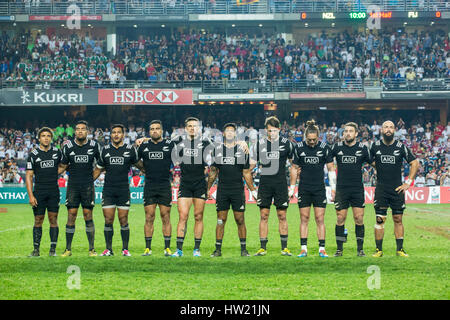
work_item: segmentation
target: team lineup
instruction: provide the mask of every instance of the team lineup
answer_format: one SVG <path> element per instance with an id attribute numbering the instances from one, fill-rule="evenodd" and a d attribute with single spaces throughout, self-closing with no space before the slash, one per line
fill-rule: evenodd
<path id="1" fill-rule="evenodd" d="M 359 127 L 353 122 L 346 123 L 342 141 L 330 146 L 319 140 L 320 130 L 314 121 L 308 121 L 303 142 L 294 143 L 280 136 L 280 121 L 275 117 L 268 117 L 265 122 L 265 132 L 250 146 L 238 136 L 236 123 L 226 123 L 223 128 L 223 142 L 215 143 L 202 137 L 199 118 L 190 117 L 185 120 L 185 134 L 171 140 L 163 138 L 163 123 L 157 119 L 149 123 L 149 138 L 139 138 L 134 145 L 124 143 L 125 128 L 121 123 L 111 127 L 111 143 L 101 148 L 96 141 L 88 139 L 88 123 L 80 120 L 75 127 L 75 138 L 67 142 L 61 150 L 51 146 L 53 131 L 45 126 L 38 131 L 39 147 L 33 150 L 27 160 L 26 185 L 34 216 L 32 257 L 39 257 L 44 218 L 47 211 L 50 228 L 50 256 L 55 256 L 59 230 L 57 222 L 60 197 L 57 181 L 58 175 L 66 171 L 69 175 L 66 200 L 68 215 L 66 227 L 66 246 L 62 256 L 71 256 L 78 208 L 82 207 L 89 247 L 89 256 L 97 256 L 95 249 L 95 227 L 92 214 L 95 203 L 94 181 L 104 172 L 105 180 L 102 197 L 102 209 L 105 220 L 104 231 L 106 248 L 100 256 L 113 256 L 113 225 L 116 213 L 119 219 L 123 256 L 131 256 L 128 247 L 130 232 L 128 217 L 130 206 L 128 174 L 132 165 L 145 173 L 144 198 L 145 222 L 144 226 L 145 246 L 143 257 L 152 255 L 151 245 L 157 205 L 160 212 L 164 242 L 164 255 L 170 257 L 182 257 L 188 218 L 192 206 L 194 217 L 194 257 L 201 257 L 200 248 L 204 229 L 203 216 L 206 200 L 211 198 L 210 190 L 217 180 L 216 208 L 217 217 L 215 250 L 210 257 L 221 257 L 224 230 L 230 208 L 233 212 L 241 248 L 241 256 L 250 256 L 246 246 L 247 232 L 245 222 L 246 199 L 244 189 L 246 185 L 260 209 L 260 222 L 259 226 L 260 248 L 253 256 L 267 255 L 268 223 L 271 205 L 275 206 L 279 224 L 282 256 L 293 256 L 288 247 L 288 223 L 286 217 L 287 209 L 298 181 L 298 202 L 300 218 L 300 252 L 296 257 L 303 258 L 308 256 L 308 224 L 313 206 L 320 257 L 328 257 L 325 247 L 326 230 L 324 220 L 327 203 L 324 167 L 326 169 L 337 216 L 335 230 L 337 249 L 334 257 L 343 256 L 343 244 L 347 239 L 345 225 L 348 209 L 352 207 L 357 245 L 357 256 L 364 257 L 364 240 L 365 236 L 364 215 L 365 200 L 362 179 L 362 166 L 367 162 L 376 169 L 377 179 L 374 202 L 376 221 L 374 228 L 376 249 L 372 257 L 381 257 L 387 211 L 391 207 L 398 257 L 408 257 L 403 247 L 404 228 L 402 221 L 405 208 L 405 192 L 412 185 L 420 164 L 408 147 L 394 138 L 395 124 L 386 120 L 381 127 L 381 138 L 369 147 L 357 141 Z M 180 165 L 181 177 L 177 203 L 179 218 L 176 228 L 176 251 L 171 251 L 172 226 L 170 220 L 172 197 L 170 177 L 172 164 Z M 260 171 L 259 188 L 254 185 L 252 171 L 257 165 Z M 408 179 L 402 181 L 403 160 L 410 166 Z"/>

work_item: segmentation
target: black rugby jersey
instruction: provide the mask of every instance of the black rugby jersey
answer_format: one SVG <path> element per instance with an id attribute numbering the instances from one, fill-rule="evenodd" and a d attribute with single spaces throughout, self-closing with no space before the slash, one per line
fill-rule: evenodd
<path id="1" fill-rule="evenodd" d="M 249 169 L 250 165 L 249 160 L 249 155 L 245 153 L 239 145 L 235 145 L 234 147 L 228 147 L 223 144 L 219 144 L 214 149 L 212 160 L 213 160 L 212 166 L 213 166 L 219 169 L 218 180 L 219 178 L 218 188 L 227 188 L 229 189 L 234 188 L 241 189 L 243 186 L 243 169 Z"/>
<path id="2" fill-rule="evenodd" d="M 157 184 L 166 183 L 170 183 L 170 169 L 172 162 L 172 151 L 174 147 L 174 143 L 168 139 L 163 139 L 162 141 L 155 143 L 149 140 L 141 144 L 138 149 L 138 159 L 142 160 L 145 170 L 145 182 L 147 186 Z"/>
<path id="3" fill-rule="evenodd" d="M 29 155 L 27 161 L 27 170 L 33 170 L 34 174 L 34 189 L 53 189 L 58 187 L 57 181 L 58 179 L 58 166 L 61 161 L 62 155 L 60 150 L 55 147 L 50 147 L 48 151 L 44 151 L 39 147 L 32 150 Z"/>
<path id="4" fill-rule="evenodd" d="M 84 185 L 93 183 L 93 171 L 94 161 L 99 161 L 100 151 L 100 146 L 95 140 L 88 140 L 85 144 L 81 146 L 74 142 L 74 140 L 69 140 L 64 146 L 62 152 L 63 157 L 61 163 L 68 165 L 69 178 L 68 183 L 69 185 L 76 184 Z"/>

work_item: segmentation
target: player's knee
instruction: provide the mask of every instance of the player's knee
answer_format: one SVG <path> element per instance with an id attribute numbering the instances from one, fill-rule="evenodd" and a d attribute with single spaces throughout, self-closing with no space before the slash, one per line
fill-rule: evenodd
<path id="1" fill-rule="evenodd" d="M 344 225 L 344 224 L 346 220 L 346 216 L 343 214 L 337 214 L 337 225 Z"/>
<path id="2" fill-rule="evenodd" d="M 286 221 L 286 214 L 284 213 L 282 214 L 278 214 L 278 218 L 280 222 L 282 222 Z"/>
<path id="3" fill-rule="evenodd" d="M 375 228 L 378 229 L 384 229 L 384 225 L 386 217 L 387 211 L 387 209 L 376 209 L 376 221 Z"/>
<path id="4" fill-rule="evenodd" d="M 360 225 L 364 224 L 363 223 L 363 215 L 355 215 L 354 218 L 355 224 Z"/>
<path id="5" fill-rule="evenodd" d="M 241 216 L 239 216 L 235 217 L 235 221 L 238 226 L 239 226 L 243 225 L 245 220 L 243 215 Z"/>
<path id="6" fill-rule="evenodd" d="M 203 213 L 196 213 L 195 215 L 194 213 L 194 218 L 196 222 L 200 222 L 203 221 Z"/>
<path id="7" fill-rule="evenodd" d="M 44 219 L 44 215 L 36 215 L 35 217 L 34 226 L 37 227 L 42 227 Z"/>
<path id="8" fill-rule="evenodd" d="M 400 212 L 402 213 L 395 212 L 393 209 L 392 214 L 393 220 L 395 224 L 402 224 L 402 215 L 403 211 Z"/>
<path id="9" fill-rule="evenodd" d="M 217 225 L 220 226 L 224 226 L 226 222 L 227 219 L 222 217 L 223 218 L 218 218 L 217 221 Z"/>
<path id="10" fill-rule="evenodd" d="M 127 225 L 128 223 L 128 218 L 126 217 L 121 217 L 120 219 L 119 217 L 119 222 L 121 226 Z"/>

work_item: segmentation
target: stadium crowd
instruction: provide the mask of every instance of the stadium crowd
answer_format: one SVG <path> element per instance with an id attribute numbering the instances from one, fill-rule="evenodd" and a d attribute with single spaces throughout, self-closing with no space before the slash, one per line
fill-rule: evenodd
<path id="1" fill-rule="evenodd" d="M 222 32 L 213 32 L 201 29 L 184 33 L 141 35 L 130 38 L 120 35 L 117 45 L 117 53 L 114 57 L 106 51 L 106 40 L 92 37 L 88 34 L 81 36 L 75 33 L 70 36 L 40 33 L 33 36 L 28 32 L 9 34 L 4 31 L 0 37 L 0 80 L 15 82 L 20 81 L 45 81 L 88 80 L 121 84 L 126 80 L 179 81 L 209 80 L 227 83 L 239 79 L 253 80 L 265 84 L 266 80 L 320 81 L 320 79 L 366 79 L 413 81 L 424 78 L 450 78 L 450 37 L 443 30 L 413 31 L 398 29 L 377 31 L 353 32 L 336 30 L 332 35 L 330 31 L 323 31 L 298 43 L 287 42 L 280 35 L 264 33 L 260 36 L 236 33 L 226 35 Z"/>
<path id="2" fill-rule="evenodd" d="M 419 159 L 421 166 L 415 182 L 415 186 L 430 186 L 447 184 L 450 180 L 450 121 L 446 127 L 436 123 L 416 123 L 407 126 L 401 117 L 396 124 L 395 138 L 405 143 Z M 0 182 L 4 185 L 8 183 L 24 183 L 25 161 L 30 151 L 37 146 L 36 136 L 38 129 L 16 129 L 0 127 L 0 167 L 1 171 Z M 381 122 L 376 120 L 372 123 L 359 123 L 359 133 L 360 141 L 370 147 L 371 143 L 379 139 L 380 135 Z M 344 124 L 337 124 L 333 122 L 329 125 L 325 123 L 319 126 L 321 131 L 320 140 L 327 141 L 330 145 L 342 139 Z M 305 123 L 301 120 L 290 124 L 286 120 L 282 125 L 281 135 L 287 137 L 292 141 L 297 142 L 302 141 L 305 128 Z M 74 129 L 70 124 L 60 124 L 54 130 L 54 145 L 60 149 L 68 139 L 73 139 Z M 87 139 L 96 139 L 102 146 L 110 142 L 110 132 L 108 128 L 92 127 Z M 125 142 L 133 144 L 138 138 L 148 135 L 147 128 L 143 126 L 128 125 Z M 240 122 L 237 133 L 243 133 L 248 129 L 249 145 L 255 142 L 257 138 L 257 130 L 263 128 L 258 126 L 254 127 L 247 123 Z M 369 165 L 365 165 L 363 169 L 363 178 L 365 186 L 374 186 L 376 182 L 374 169 Z M 211 129 L 220 128 L 214 123 L 203 122 L 203 135 L 215 141 L 220 141 L 220 135 L 214 133 Z M 183 128 L 168 125 L 164 130 L 165 137 L 172 138 L 183 133 Z M 137 169 L 130 173 L 130 185 L 141 186 L 144 179 Z M 179 167 L 174 167 L 173 172 L 175 177 L 173 183 L 175 187 L 179 181 Z M 67 176 L 60 178 L 59 184 L 63 187 L 67 180 Z M 408 175 L 408 167 L 405 163 L 404 177 Z M 101 186 L 103 179 L 102 175 L 96 183 Z M 255 172 L 256 183 L 258 180 L 258 167 Z"/>

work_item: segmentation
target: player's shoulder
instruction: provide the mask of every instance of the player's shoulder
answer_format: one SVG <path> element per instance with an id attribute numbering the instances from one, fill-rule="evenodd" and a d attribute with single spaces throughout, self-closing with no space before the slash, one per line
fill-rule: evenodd
<path id="1" fill-rule="evenodd" d="M 290 143 L 289 139 L 285 137 L 281 137 L 281 143 L 284 144 L 289 144 Z"/>
<path id="2" fill-rule="evenodd" d="M 319 147 L 322 149 L 326 149 L 328 146 L 329 145 L 325 142 L 319 142 Z"/>
<path id="3" fill-rule="evenodd" d="M 396 148 L 403 148 L 404 144 L 400 141 L 398 140 L 394 142 Z"/>
<path id="4" fill-rule="evenodd" d="M 90 147 L 96 147 L 100 146 L 97 141 L 93 140 L 90 140 L 88 144 Z"/>
<path id="5" fill-rule="evenodd" d="M 67 140 L 65 144 L 64 143 L 64 148 L 70 149 L 73 148 L 74 144 L 72 140 Z"/>
<path id="6" fill-rule="evenodd" d="M 39 152 L 37 148 L 33 148 L 30 153 L 30 156 L 37 156 Z"/>
<path id="7" fill-rule="evenodd" d="M 164 144 L 169 145 L 173 143 L 174 141 L 173 140 L 169 138 L 165 138 L 164 140 L 163 138 Z"/>
<path id="8" fill-rule="evenodd" d="M 304 146 L 304 142 L 302 141 L 295 143 L 295 146 L 298 148 L 303 148 Z"/>
<path id="9" fill-rule="evenodd" d="M 125 146 L 125 148 L 129 150 L 133 149 L 133 145 L 131 144 L 126 143 Z"/>

